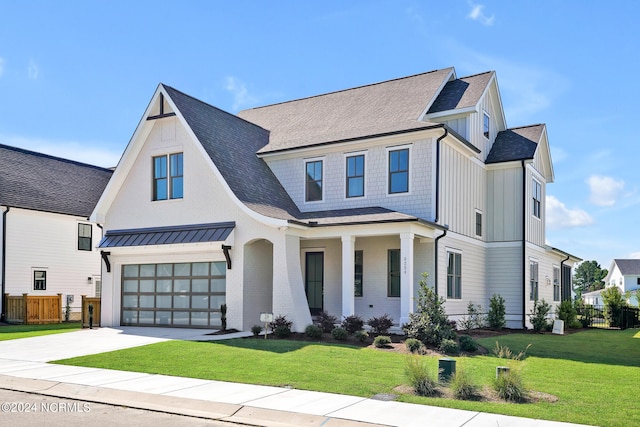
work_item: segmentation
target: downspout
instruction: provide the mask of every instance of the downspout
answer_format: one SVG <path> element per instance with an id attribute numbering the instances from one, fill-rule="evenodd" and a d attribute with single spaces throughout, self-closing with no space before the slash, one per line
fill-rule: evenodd
<path id="1" fill-rule="evenodd" d="M 6 233 L 7 215 L 11 208 L 8 205 L 3 212 L 2 219 L 2 262 L 1 279 L 2 281 L 0 298 L 2 298 L 2 310 L 0 316 L 0 321 L 4 322 L 6 319 L 5 307 L 6 307 L 5 295 L 6 269 L 6 244 L 7 238 Z"/>
<path id="2" fill-rule="evenodd" d="M 564 263 L 570 259 L 570 255 L 567 255 L 567 258 L 562 261 L 561 260 L 560 269 L 560 273 L 561 293 L 561 301 L 566 301 L 564 300 L 562 295 L 564 292 L 565 286 L 564 273 L 563 266 L 564 268 Z M 568 295 L 564 295 L 567 297 L 566 300 L 571 300 L 571 294 L 570 289 Z"/>
<path id="3" fill-rule="evenodd" d="M 522 206 L 523 210 L 522 221 L 522 288 L 523 292 L 522 307 L 522 328 L 526 330 L 526 269 L 527 265 L 526 258 L 526 225 L 527 213 L 526 204 L 527 200 L 526 193 L 526 169 L 525 160 L 521 160 L 523 174 L 522 187 L 522 193 L 523 201 Z"/>
<path id="4" fill-rule="evenodd" d="M 435 214 L 434 223 L 438 223 L 439 219 L 440 191 L 440 146 L 441 142 L 448 134 L 448 128 L 443 126 L 444 133 L 441 137 L 437 138 L 436 145 L 435 185 Z M 434 256 L 434 290 L 437 297 L 438 294 L 438 261 L 439 263 L 438 254 L 438 241 L 447 235 L 447 230 L 445 229 L 443 234 L 442 234 L 435 239 L 434 248 L 435 253 Z"/>

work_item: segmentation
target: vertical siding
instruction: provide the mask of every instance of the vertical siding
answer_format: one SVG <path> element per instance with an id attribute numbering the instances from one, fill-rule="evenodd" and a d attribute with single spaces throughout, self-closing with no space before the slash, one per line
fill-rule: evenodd
<path id="1" fill-rule="evenodd" d="M 527 165 L 527 184 L 526 188 L 527 194 L 525 207 L 528 219 L 527 224 L 527 240 L 539 246 L 544 246 L 545 242 L 545 227 L 544 227 L 546 219 L 545 206 L 545 202 L 546 188 L 544 179 L 536 174 Z M 541 193 L 540 218 L 535 217 L 533 214 L 533 182 L 534 178 L 541 186 Z"/>
<path id="2" fill-rule="evenodd" d="M 511 168 L 507 169 L 492 170 L 488 171 L 487 188 L 488 193 L 487 232 L 487 239 L 490 241 L 513 241 L 522 239 L 522 168 Z"/>
<path id="3" fill-rule="evenodd" d="M 495 294 L 502 296 L 505 300 L 508 327 L 517 328 L 522 327 L 522 257 L 522 246 L 514 244 L 507 246 L 493 246 L 487 249 L 487 308 L 489 299 Z"/>

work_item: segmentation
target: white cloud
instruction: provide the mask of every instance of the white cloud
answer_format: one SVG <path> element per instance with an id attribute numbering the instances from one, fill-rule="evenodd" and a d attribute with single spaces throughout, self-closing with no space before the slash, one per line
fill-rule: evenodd
<path id="1" fill-rule="evenodd" d="M 598 206 L 612 206 L 616 204 L 617 200 L 622 194 L 625 184 L 623 180 L 616 180 L 613 178 L 605 176 L 591 175 L 586 181 L 590 188 L 590 202 Z"/>
<path id="2" fill-rule="evenodd" d="M 0 58 L 0 77 L 2 76 L 4 69 L 5 61 L 1 56 Z"/>
<path id="3" fill-rule="evenodd" d="M 486 26 L 490 26 L 493 25 L 495 19 L 494 15 L 486 16 L 483 11 L 485 7 L 484 5 L 474 4 L 473 2 L 469 2 L 470 7 L 472 8 L 470 12 L 467 17 L 473 20 L 477 21 Z"/>
<path id="4" fill-rule="evenodd" d="M 252 106 L 258 103 L 258 99 L 255 97 L 249 94 L 246 84 L 239 79 L 232 76 L 226 77 L 225 89 L 233 95 L 234 99 L 232 109 L 236 111 L 247 107 Z"/>
<path id="5" fill-rule="evenodd" d="M 33 59 L 29 59 L 29 64 L 27 68 L 28 78 L 32 80 L 37 80 L 39 73 L 39 68 Z"/>
<path id="6" fill-rule="evenodd" d="M 546 220 L 547 226 L 551 229 L 557 229 L 579 227 L 590 225 L 594 222 L 590 215 L 585 211 L 581 209 L 569 209 L 563 203 L 553 196 L 546 196 L 545 200 L 546 204 Z"/>
<path id="7" fill-rule="evenodd" d="M 634 252 L 629 255 L 630 260 L 631 259 L 640 259 L 640 252 Z"/>
<path id="8" fill-rule="evenodd" d="M 10 135 L 0 135 L 0 143 L 11 146 L 66 159 L 103 167 L 112 167 L 116 166 L 123 151 L 106 148 L 104 143 L 92 142 L 66 141 L 59 141 Z"/>

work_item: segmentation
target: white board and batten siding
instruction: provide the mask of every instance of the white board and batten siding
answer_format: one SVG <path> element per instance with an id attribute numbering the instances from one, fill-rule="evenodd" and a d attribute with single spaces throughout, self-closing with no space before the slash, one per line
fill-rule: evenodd
<path id="1" fill-rule="evenodd" d="M 511 167 L 509 168 L 492 169 L 487 172 L 488 210 L 486 217 L 487 241 L 497 242 L 522 241 L 522 167 Z"/>
<path id="2" fill-rule="evenodd" d="M 488 306 L 488 300 L 495 294 L 502 296 L 505 301 L 507 327 L 516 328 L 522 327 L 522 300 L 523 296 L 522 283 L 522 247 L 521 242 L 505 242 L 507 243 L 493 244 L 489 245 L 487 253 L 487 308 Z"/>
<path id="3" fill-rule="evenodd" d="M 93 298 L 96 291 L 95 282 L 100 276 L 100 254 L 96 247 L 101 237 L 101 230 L 82 217 L 12 208 L 7 215 L 7 232 L 6 277 L 5 292 L 15 296 L 24 293 L 32 295 L 50 295 L 63 294 L 63 308 L 66 304 L 66 295 L 74 295 L 74 302 L 70 305 L 73 311 L 80 311 L 82 294 Z M 92 224 L 92 251 L 78 250 L 78 223 Z M 46 271 L 46 290 L 34 290 L 34 270 Z"/>

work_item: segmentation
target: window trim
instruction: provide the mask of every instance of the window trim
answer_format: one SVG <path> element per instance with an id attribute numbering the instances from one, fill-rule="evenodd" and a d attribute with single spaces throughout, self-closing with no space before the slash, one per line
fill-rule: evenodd
<path id="1" fill-rule="evenodd" d="M 387 249 L 387 298 L 401 298 L 401 249 Z M 398 260 L 397 271 L 392 270 L 391 259 L 392 253 L 398 253 L 397 260 Z M 397 291 L 397 295 L 392 295 L 392 279 L 397 277 L 398 282 Z"/>
<path id="2" fill-rule="evenodd" d="M 451 249 L 447 249 L 447 299 L 460 300 L 462 299 L 462 253 L 463 252 Z M 454 264 L 455 262 L 455 258 L 459 256 L 459 266 L 460 268 L 456 275 L 456 271 L 450 272 L 451 259 L 452 255 L 454 258 Z M 454 281 L 457 277 L 458 282 Z M 450 287 L 450 278 L 452 282 Z M 455 271 L 455 264 L 454 269 Z"/>
<path id="3" fill-rule="evenodd" d="M 532 215 L 536 218 L 541 219 L 542 205 L 542 187 L 541 183 L 534 178 L 532 178 Z"/>
<path id="4" fill-rule="evenodd" d="M 92 242 L 93 227 L 92 224 L 88 223 L 79 222 L 77 229 L 77 250 L 80 251 L 89 252 L 93 251 Z M 84 227 L 88 227 L 89 232 L 89 236 L 81 236 L 81 229 L 86 228 Z M 87 241 L 81 239 L 88 239 L 89 244 L 87 249 L 81 247 L 81 241 Z"/>
<path id="5" fill-rule="evenodd" d="M 355 152 L 353 153 L 347 153 L 344 155 L 345 161 L 345 189 L 344 196 L 345 200 L 349 200 L 362 198 L 366 198 L 366 177 L 367 173 L 366 171 L 367 165 L 366 152 Z M 362 157 L 363 161 L 362 171 L 362 175 L 349 176 L 349 159 L 358 157 Z M 350 180 L 355 178 L 362 178 L 362 194 L 358 195 L 350 196 L 349 191 L 350 186 L 349 185 Z"/>
<path id="6" fill-rule="evenodd" d="M 47 289 L 47 270 L 43 268 L 33 268 L 32 270 L 32 274 L 33 281 L 32 283 L 34 292 L 35 291 L 46 291 Z M 44 277 L 40 278 L 35 277 L 38 273 L 42 273 Z M 36 285 L 38 281 L 42 281 L 42 285 L 37 287 Z"/>
<path id="7" fill-rule="evenodd" d="M 538 301 L 539 295 L 539 264 L 538 260 L 533 259 L 529 259 L 530 270 L 529 273 L 530 295 L 529 296 L 530 301 Z M 535 267 L 535 278 L 534 275 L 534 265 Z"/>
<path id="8" fill-rule="evenodd" d="M 490 116 L 487 112 L 483 110 L 483 136 L 488 140 L 490 139 L 491 131 L 491 121 Z"/>
<path id="9" fill-rule="evenodd" d="M 475 213 L 474 217 L 475 221 L 475 236 L 478 237 L 482 237 L 483 229 L 483 213 L 480 209 L 475 209 Z M 478 224 L 478 215 L 480 217 L 480 221 Z"/>
<path id="10" fill-rule="evenodd" d="M 152 166 L 151 170 L 152 180 L 152 201 L 156 201 L 179 200 L 184 198 L 184 151 L 176 151 L 168 153 L 152 156 Z M 181 159 L 180 166 L 181 174 L 173 174 L 173 167 L 172 160 L 179 155 Z M 156 177 L 156 160 L 163 159 L 164 167 L 164 175 Z M 175 195 L 175 189 L 177 186 L 175 183 L 177 179 L 180 179 L 180 187 L 181 189 L 179 197 Z M 164 197 L 158 197 L 158 190 L 161 186 L 164 187 Z M 161 184 L 159 183 L 165 181 Z"/>
<path id="11" fill-rule="evenodd" d="M 561 287 L 560 270 L 560 266 L 556 265 L 552 265 L 553 275 L 553 301 L 558 303 L 561 299 Z"/>
<path id="12" fill-rule="evenodd" d="M 363 250 L 355 250 L 354 253 L 354 297 L 359 298 L 364 296 L 363 278 L 364 276 L 364 263 Z M 358 253 L 360 253 L 360 264 L 361 270 L 359 274 L 357 269 L 358 263 Z M 358 288 L 357 281 L 359 275 L 360 280 L 360 284 Z"/>
<path id="13" fill-rule="evenodd" d="M 387 154 L 386 158 L 387 192 L 386 191 L 387 196 L 400 196 L 407 195 L 411 194 L 411 169 L 412 149 L 412 145 L 402 145 L 400 146 L 386 147 Z M 391 182 L 392 174 L 402 173 L 406 171 L 400 170 L 392 172 L 391 169 L 391 154 L 395 152 L 405 151 L 406 149 L 408 155 L 407 164 L 407 168 L 406 172 L 407 176 L 406 180 L 407 182 L 407 190 L 399 192 L 391 192 Z"/>
<path id="14" fill-rule="evenodd" d="M 304 203 L 319 203 L 324 201 L 324 179 L 325 177 L 324 158 L 312 158 L 304 160 L 304 168 L 303 172 L 304 178 Z M 309 194 L 308 187 L 309 183 L 314 182 L 319 182 L 315 180 L 312 181 L 308 180 L 307 168 L 308 164 L 319 162 L 321 166 L 321 170 L 320 172 L 321 176 L 319 181 L 320 183 L 320 198 L 316 200 L 309 200 Z"/>

